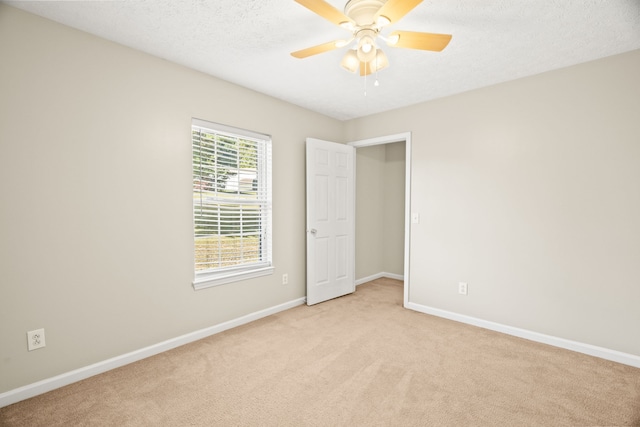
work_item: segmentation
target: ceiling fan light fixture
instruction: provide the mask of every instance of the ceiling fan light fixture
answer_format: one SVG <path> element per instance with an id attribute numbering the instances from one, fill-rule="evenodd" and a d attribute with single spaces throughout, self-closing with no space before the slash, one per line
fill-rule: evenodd
<path id="1" fill-rule="evenodd" d="M 355 28 L 352 22 L 348 21 L 344 21 L 340 23 L 339 26 L 347 30 L 352 32 L 354 29 Z"/>
<path id="2" fill-rule="evenodd" d="M 364 52 L 361 48 L 356 51 L 359 61 L 364 62 L 368 62 L 372 61 L 375 57 L 377 49 L 372 49 L 368 51 L 370 52 Z"/>
<path id="3" fill-rule="evenodd" d="M 381 50 L 377 48 L 375 57 L 370 61 L 361 61 L 359 68 L 361 76 L 365 76 L 370 74 L 375 73 L 389 66 L 389 63 L 386 54 Z"/>
<path id="4" fill-rule="evenodd" d="M 360 76 L 366 76 L 390 66 L 387 57 L 379 48 L 375 41 L 379 38 L 390 47 L 440 52 L 448 45 L 452 37 L 450 34 L 443 34 L 409 31 L 392 31 L 388 37 L 384 37 L 381 32 L 386 26 L 397 22 L 424 0 L 347 0 L 343 13 L 334 7 L 326 0 L 294 0 L 299 4 L 334 24 L 350 31 L 352 37 L 347 40 L 340 39 L 290 53 L 293 57 L 303 58 L 340 48 L 348 49 L 341 61 L 340 66 L 351 73 L 360 70 Z"/>
<path id="5" fill-rule="evenodd" d="M 389 65 L 388 59 L 386 55 L 383 51 L 379 49 L 377 53 L 376 60 L 378 64 L 378 70 L 385 68 Z"/>
<path id="6" fill-rule="evenodd" d="M 375 59 L 371 62 L 370 67 L 373 72 L 379 71 L 389 66 L 389 64 L 388 59 L 386 55 L 381 49 L 377 49 Z"/>
<path id="7" fill-rule="evenodd" d="M 398 34 L 392 34 L 392 35 L 385 39 L 386 43 L 391 46 L 393 46 L 397 44 L 400 38 L 400 35 Z"/>
<path id="8" fill-rule="evenodd" d="M 357 54 L 360 61 L 364 62 L 368 62 L 374 59 L 376 54 L 376 50 L 375 43 L 373 37 L 368 35 L 364 35 L 359 39 L 358 43 Z"/>
<path id="9" fill-rule="evenodd" d="M 381 15 L 376 18 L 376 25 L 380 28 L 384 27 L 390 24 L 391 23 L 390 19 L 385 16 Z"/>
<path id="10" fill-rule="evenodd" d="M 341 67 L 350 72 L 354 74 L 359 67 L 360 61 L 356 52 L 357 51 L 353 49 L 349 49 L 341 61 Z"/>

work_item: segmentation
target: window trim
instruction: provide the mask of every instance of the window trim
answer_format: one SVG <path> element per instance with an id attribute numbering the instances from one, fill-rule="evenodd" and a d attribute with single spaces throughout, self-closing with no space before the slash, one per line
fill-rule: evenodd
<path id="1" fill-rule="evenodd" d="M 275 267 L 273 266 L 272 229 L 273 223 L 272 216 L 272 157 L 271 153 L 272 141 L 271 136 L 200 119 L 192 118 L 191 128 L 192 150 L 192 164 L 193 162 L 193 127 L 198 127 L 210 130 L 214 133 L 231 135 L 237 137 L 263 141 L 267 144 L 267 154 L 265 159 L 268 163 L 264 172 L 266 176 L 265 181 L 267 188 L 267 205 L 269 213 L 266 219 L 266 226 L 269 237 L 268 260 L 246 265 L 226 267 L 221 271 L 214 271 L 208 270 L 200 272 L 195 270 L 195 251 L 194 253 L 194 262 L 192 266 L 194 273 L 194 279 L 192 283 L 194 290 L 199 290 L 234 282 L 240 281 L 273 274 Z M 192 247 L 195 250 L 195 217 L 192 205 L 192 236 L 194 240 Z"/>
<path id="2" fill-rule="evenodd" d="M 273 274 L 275 269 L 272 264 L 271 266 L 269 266 L 258 268 L 254 266 L 238 271 L 228 271 L 213 273 L 211 272 L 197 276 L 192 283 L 195 290 L 198 290 L 234 282 Z"/>

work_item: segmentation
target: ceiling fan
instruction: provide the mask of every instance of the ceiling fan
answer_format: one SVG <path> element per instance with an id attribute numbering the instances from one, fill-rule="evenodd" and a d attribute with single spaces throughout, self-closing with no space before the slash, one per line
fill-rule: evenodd
<path id="1" fill-rule="evenodd" d="M 389 65 L 386 55 L 376 44 L 376 39 L 382 39 L 388 46 L 441 52 L 448 44 L 452 37 L 451 35 L 408 31 L 394 31 L 385 38 L 379 33 L 386 27 L 397 22 L 419 4 L 423 0 L 350 0 L 345 4 L 344 14 L 323 0 L 294 0 L 298 3 L 322 17 L 352 33 L 351 38 L 333 41 L 304 49 L 291 53 L 295 58 L 304 58 L 346 46 L 355 41 L 355 47 L 348 50 L 341 62 L 341 66 L 346 70 L 355 73 L 358 69 L 362 77 L 385 68 Z"/>

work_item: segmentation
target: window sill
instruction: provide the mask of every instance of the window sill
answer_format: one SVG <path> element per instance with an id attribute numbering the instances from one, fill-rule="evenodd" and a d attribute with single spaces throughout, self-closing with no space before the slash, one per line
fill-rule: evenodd
<path id="1" fill-rule="evenodd" d="M 228 272 L 206 276 L 196 278 L 193 282 L 193 286 L 195 290 L 199 290 L 230 283 L 273 274 L 274 269 L 273 265 L 268 267 L 263 267 L 245 271 L 233 272 Z"/>

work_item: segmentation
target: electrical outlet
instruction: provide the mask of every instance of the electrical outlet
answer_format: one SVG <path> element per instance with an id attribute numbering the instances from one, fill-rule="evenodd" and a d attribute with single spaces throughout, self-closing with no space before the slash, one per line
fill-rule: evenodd
<path id="1" fill-rule="evenodd" d="M 282 283 L 283 285 L 287 285 L 288 283 L 288 274 L 283 274 L 282 277 Z"/>
<path id="2" fill-rule="evenodd" d="M 468 290 L 468 286 L 467 283 L 463 282 L 459 282 L 458 286 L 458 290 L 459 294 L 466 295 L 467 295 Z"/>
<path id="3" fill-rule="evenodd" d="M 28 352 L 36 349 L 41 348 L 46 346 L 45 339 L 45 332 L 43 328 L 27 332 L 28 344 Z"/>

